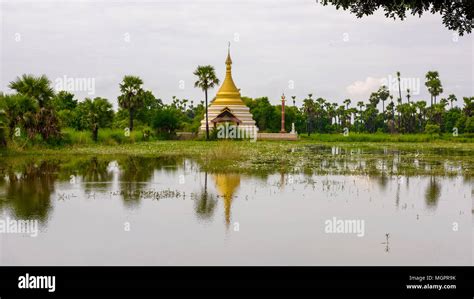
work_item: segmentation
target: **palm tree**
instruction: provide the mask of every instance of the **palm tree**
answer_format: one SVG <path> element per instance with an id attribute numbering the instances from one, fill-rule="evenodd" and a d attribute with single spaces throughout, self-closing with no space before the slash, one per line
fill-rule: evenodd
<path id="1" fill-rule="evenodd" d="M 463 97 L 464 105 L 463 112 L 466 117 L 472 117 L 474 114 L 474 97 Z"/>
<path id="2" fill-rule="evenodd" d="M 356 104 L 359 109 L 358 112 L 358 125 L 360 130 L 361 128 L 361 127 L 363 120 L 363 112 L 364 102 L 362 101 L 358 101 L 357 104 Z"/>
<path id="3" fill-rule="evenodd" d="M 25 120 L 23 122 L 30 138 L 34 137 L 37 132 L 42 136 L 43 140 L 47 140 L 51 137 L 56 137 L 60 136 L 60 130 L 59 121 L 54 110 L 48 105 L 51 99 L 55 94 L 53 89 L 50 85 L 51 83 L 45 75 L 38 77 L 24 74 L 20 77 L 17 77 L 15 81 L 10 82 L 9 87 L 15 90 L 20 94 L 29 97 L 38 103 L 39 108 L 37 111 L 28 113 L 24 115 Z"/>
<path id="4" fill-rule="evenodd" d="M 310 135 L 312 130 L 311 125 L 313 117 L 315 110 L 315 103 L 312 98 L 311 99 L 312 94 L 309 94 L 307 99 L 304 99 L 302 109 L 305 114 L 306 114 L 307 120 L 307 133 L 309 137 Z"/>
<path id="5" fill-rule="evenodd" d="M 419 102 L 415 102 L 415 105 L 418 110 L 419 128 L 419 132 L 423 131 L 424 126 L 423 124 L 425 120 L 426 108 L 426 102 L 424 101 L 417 101 Z"/>
<path id="6" fill-rule="evenodd" d="M 205 173 L 204 184 L 204 188 L 202 192 L 198 195 L 197 199 L 195 202 L 195 211 L 197 216 L 201 219 L 210 219 L 214 213 L 216 207 L 218 202 L 215 198 L 213 194 L 209 194 L 207 188 L 207 179 L 208 175 L 206 171 Z"/>
<path id="7" fill-rule="evenodd" d="M 400 106 L 402 105 L 402 99 L 400 96 L 397 100 L 398 105 L 397 103 L 396 109 L 398 113 L 398 129 L 400 129 L 401 123 L 401 110 Z"/>
<path id="8" fill-rule="evenodd" d="M 400 98 L 399 102 L 402 103 L 401 85 L 401 82 L 400 73 L 398 70 L 397 73 L 398 86 L 399 90 L 399 100 Z"/>
<path id="9" fill-rule="evenodd" d="M 383 117 L 385 114 L 385 107 L 384 103 L 388 98 L 390 95 L 390 94 L 386 86 L 384 85 L 383 85 L 379 88 L 378 92 L 378 96 L 379 98 L 382 102 L 382 111 Z"/>
<path id="10" fill-rule="evenodd" d="M 7 120 L 3 123 L 8 126 L 9 132 L 9 137 L 11 141 L 15 132 L 15 128 L 19 125 L 23 126 L 25 130 L 30 132 L 35 129 L 26 125 L 30 123 L 29 119 L 33 118 L 37 110 L 37 104 L 34 99 L 26 95 L 17 93 L 12 95 L 0 94 L 0 108 L 4 113 Z M 33 120 L 31 123 L 35 123 Z"/>
<path id="11" fill-rule="evenodd" d="M 87 125 L 92 132 L 93 139 L 96 143 L 98 139 L 98 134 L 99 128 L 104 127 L 110 126 L 112 122 L 113 116 L 113 111 L 112 106 L 107 99 L 98 97 L 93 100 L 86 98 L 84 102 L 80 103 L 78 109 L 80 112 L 85 124 Z"/>
<path id="12" fill-rule="evenodd" d="M 389 95 L 390 102 L 387 106 L 387 111 L 388 109 L 388 105 L 392 104 L 392 107 L 395 107 L 395 104 L 393 102 L 393 95 Z M 396 113 L 392 113 L 392 117 L 394 121 L 395 119 L 395 114 Z M 393 108 L 392 111 L 393 112 Z"/>
<path id="13" fill-rule="evenodd" d="M 448 101 L 450 101 L 451 107 L 452 110 L 453 108 L 453 102 L 456 102 L 457 100 L 456 96 L 454 94 L 450 94 L 448 97 Z"/>
<path id="14" fill-rule="evenodd" d="M 38 102 L 39 108 L 45 107 L 48 102 L 54 95 L 54 91 L 50 84 L 51 83 L 45 75 L 41 75 L 40 77 L 36 77 L 32 75 L 23 74 L 21 77 L 17 77 L 15 81 L 10 82 L 9 87 L 14 90 L 21 94 L 26 95 L 34 99 Z"/>
<path id="15" fill-rule="evenodd" d="M 130 131 L 133 131 L 133 121 L 135 112 L 142 107 L 144 103 L 144 99 L 143 97 L 144 91 L 141 86 L 143 83 L 142 79 L 136 76 L 130 76 L 126 75 L 128 76 L 124 76 L 122 83 L 120 83 L 120 90 L 122 94 L 118 98 L 118 102 L 120 107 L 128 110 L 129 114 L 129 127 Z"/>
<path id="16" fill-rule="evenodd" d="M 209 134 L 208 111 L 208 89 L 213 88 L 219 84 L 219 80 L 215 74 L 214 66 L 208 65 L 204 66 L 198 66 L 196 70 L 192 73 L 199 78 L 198 79 L 193 86 L 201 88 L 205 94 L 205 107 L 206 129 L 206 140 L 209 140 Z"/>
<path id="17" fill-rule="evenodd" d="M 439 78 L 439 75 L 437 71 L 428 71 L 425 77 L 426 79 L 425 85 L 427 88 L 431 96 L 431 106 L 433 105 L 433 101 L 434 99 L 434 104 L 436 104 L 436 97 L 443 92 L 443 88 L 441 82 Z"/>
<path id="18" fill-rule="evenodd" d="M 345 116 L 346 118 L 346 113 L 345 106 L 343 105 L 341 105 L 336 109 L 336 113 L 338 117 L 339 124 L 339 128 L 343 128 L 343 125 L 344 127 L 346 121 Z"/>
<path id="19" fill-rule="evenodd" d="M 297 102 L 295 100 L 296 96 L 291 96 L 291 97 L 293 101 L 293 106 L 295 106 L 295 102 Z"/>
<path id="20" fill-rule="evenodd" d="M 407 96 L 408 103 L 410 103 L 410 97 L 411 97 L 410 93 L 410 89 L 407 89 L 407 93 L 406 98 Z"/>
<path id="21" fill-rule="evenodd" d="M 391 134 L 395 132 L 395 116 L 394 107 L 393 96 L 391 95 L 389 96 L 390 100 L 390 103 L 388 104 L 386 108 L 387 110 L 388 128 Z"/>
<path id="22" fill-rule="evenodd" d="M 349 104 L 350 106 L 351 100 L 350 99 L 346 99 L 342 102 L 346 105 L 346 109 L 349 109 Z"/>

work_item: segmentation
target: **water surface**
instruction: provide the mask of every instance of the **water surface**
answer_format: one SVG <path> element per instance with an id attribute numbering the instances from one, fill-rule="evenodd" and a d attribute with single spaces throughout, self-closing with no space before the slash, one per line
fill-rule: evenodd
<path id="1" fill-rule="evenodd" d="M 437 152 L 440 158 L 434 161 L 422 159 L 428 152 L 409 153 L 388 149 L 361 150 L 356 148 L 312 147 L 307 149 L 316 155 L 309 165 L 304 160 L 290 171 L 280 169 L 277 164 L 272 171 L 258 172 L 207 171 L 201 161 L 185 157 L 162 158 L 139 156 L 15 157 L 0 159 L 0 219 L 38 220 L 40 231 L 37 237 L 21 234 L 0 234 L 0 265 L 472 265 L 472 179 L 465 171 L 473 162 L 454 158 L 467 153 L 455 155 Z M 364 221 L 364 236 L 349 233 L 326 233 L 326 220 L 339 219 Z"/>

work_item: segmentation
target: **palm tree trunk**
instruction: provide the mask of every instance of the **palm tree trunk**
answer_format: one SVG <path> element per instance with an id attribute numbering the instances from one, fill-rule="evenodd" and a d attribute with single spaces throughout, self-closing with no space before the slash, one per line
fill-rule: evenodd
<path id="1" fill-rule="evenodd" d="M 96 142 L 97 142 L 98 138 L 98 125 L 95 124 L 93 127 L 93 141 Z"/>
<path id="2" fill-rule="evenodd" d="M 130 109 L 129 114 L 129 125 L 130 131 L 133 131 L 133 116 L 134 112 L 133 109 Z"/>
<path id="3" fill-rule="evenodd" d="M 205 184 L 204 191 L 206 195 L 206 199 L 207 197 L 207 170 L 205 173 Z"/>
<path id="4" fill-rule="evenodd" d="M 400 78 L 398 78 L 398 83 L 399 91 L 400 103 L 402 103 L 402 98 L 401 89 L 401 85 Z"/>
<path id="5" fill-rule="evenodd" d="M 206 113 L 206 140 L 209 140 L 209 132 L 208 115 L 208 96 L 207 89 L 205 89 L 205 97 Z"/>

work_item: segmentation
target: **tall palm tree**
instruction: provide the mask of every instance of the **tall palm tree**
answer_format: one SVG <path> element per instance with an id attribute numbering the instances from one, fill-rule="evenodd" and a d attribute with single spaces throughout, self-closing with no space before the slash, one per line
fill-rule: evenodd
<path id="1" fill-rule="evenodd" d="M 453 102 L 456 102 L 457 100 L 456 96 L 454 94 L 450 94 L 448 97 L 448 101 L 450 101 L 451 107 L 452 110 L 453 108 Z"/>
<path id="2" fill-rule="evenodd" d="M 120 107 L 129 111 L 129 127 L 130 131 L 133 131 L 133 121 L 135 112 L 143 106 L 144 102 L 144 96 L 143 98 L 144 91 L 141 87 L 143 83 L 142 79 L 136 76 L 128 76 L 124 76 L 122 83 L 120 83 L 120 90 L 122 94 L 118 98 L 118 102 Z"/>
<path id="3" fill-rule="evenodd" d="M 311 125 L 314 113 L 315 113 L 315 103 L 311 97 L 312 97 L 312 94 L 309 94 L 307 98 L 303 100 L 303 104 L 302 109 L 305 114 L 306 114 L 307 122 L 307 133 L 309 137 L 310 135 L 312 130 Z"/>
<path id="4" fill-rule="evenodd" d="M 400 75 L 401 75 L 399 71 L 397 71 L 397 78 L 398 82 L 399 94 L 400 103 L 402 103 L 401 85 L 401 79 Z"/>
<path id="5" fill-rule="evenodd" d="M 363 114 L 364 102 L 362 101 L 358 101 L 357 104 L 356 104 L 359 109 L 357 112 L 358 112 L 358 129 L 360 130 L 363 128 L 361 128 L 363 120 Z"/>
<path id="6" fill-rule="evenodd" d="M 415 102 L 415 105 L 418 110 L 419 129 L 419 132 L 423 131 L 424 126 L 423 124 L 425 120 L 426 110 L 426 102 L 424 101 L 417 101 L 419 102 Z"/>
<path id="7" fill-rule="evenodd" d="M 345 125 L 346 119 L 346 112 L 345 107 L 344 105 L 340 105 L 336 110 L 337 116 L 338 114 L 338 119 L 340 128 L 341 128 Z"/>
<path id="8" fill-rule="evenodd" d="M 397 103 L 396 109 L 398 113 L 398 129 L 400 129 L 401 123 L 401 107 L 400 107 L 402 104 L 402 99 L 400 96 L 397 100 L 398 105 Z"/>
<path id="9" fill-rule="evenodd" d="M 382 102 L 382 114 L 385 115 L 385 106 L 384 102 L 387 100 L 390 95 L 389 91 L 385 85 L 382 85 L 379 89 L 377 93 L 379 98 Z"/>
<path id="10" fill-rule="evenodd" d="M 431 106 L 433 105 L 433 101 L 434 99 L 434 104 L 436 104 L 436 97 L 443 92 L 443 88 L 441 82 L 439 78 L 439 73 L 436 71 L 428 71 L 425 77 L 426 79 L 425 85 L 427 88 L 431 96 Z"/>
<path id="11" fill-rule="evenodd" d="M 28 74 L 24 74 L 20 77 L 17 77 L 15 81 L 10 82 L 9 87 L 14 90 L 21 94 L 28 96 L 32 98 L 38 102 L 39 108 L 45 107 L 48 102 L 54 95 L 54 90 L 50 85 L 51 83 L 48 78 L 44 75 L 37 77 L 33 75 Z"/>
<path id="12" fill-rule="evenodd" d="M 351 104 L 351 100 L 350 99 L 346 99 L 342 102 L 346 105 L 346 109 L 349 109 L 349 105 Z"/>
<path id="13" fill-rule="evenodd" d="M 215 86 L 219 84 L 219 80 L 215 74 L 214 66 L 208 65 L 204 66 L 198 66 L 196 70 L 192 73 L 199 78 L 198 79 L 193 86 L 201 88 L 205 94 L 205 107 L 206 129 L 206 140 L 209 140 L 209 134 L 208 111 L 208 89 L 214 88 Z"/>

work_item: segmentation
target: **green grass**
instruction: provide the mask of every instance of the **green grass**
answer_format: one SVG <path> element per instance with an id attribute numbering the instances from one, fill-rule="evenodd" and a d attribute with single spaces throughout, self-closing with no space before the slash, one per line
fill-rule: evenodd
<path id="1" fill-rule="evenodd" d="M 131 132 L 127 135 L 124 130 L 116 129 L 105 128 L 99 130 L 98 135 L 98 144 L 108 145 L 131 144 L 139 142 L 145 141 L 144 134 L 143 130 L 136 130 Z M 92 133 L 89 131 L 78 131 L 73 129 L 67 128 L 62 131 L 63 137 L 63 145 L 91 145 L 95 144 L 92 138 Z"/>
<path id="2" fill-rule="evenodd" d="M 464 151 L 474 151 L 474 142 L 450 142 L 442 139 L 438 140 L 415 142 L 400 142 L 395 139 L 381 139 L 375 142 L 349 139 L 338 140 L 346 137 L 329 137 L 319 140 L 316 135 L 296 141 L 259 141 L 255 142 L 243 141 L 230 141 L 226 140 L 216 141 L 189 140 L 185 141 L 169 140 L 140 141 L 140 138 L 131 138 L 126 141 L 117 141 L 113 134 L 103 133 L 108 137 L 100 137 L 100 140 L 109 140 L 107 144 L 93 142 L 87 132 L 75 133 L 74 138 L 75 142 L 68 145 L 53 147 L 42 146 L 23 148 L 8 148 L 3 155 L 53 154 L 96 154 L 161 155 L 196 155 L 209 154 L 216 158 L 222 157 L 233 158 L 245 157 L 250 155 L 268 153 L 283 154 L 289 151 L 308 146 L 333 146 L 367 148 L 379 148 L 386 147 L 404 150 L 421 150 L 443 148 Z"/>
<path id="3" fill-rule="evenodd" d="M 246 173 L 254 175 L 261 173 L 270 173 L 276 171 L 314 173 L 345 173 L 374 174 L 378 172 L 376 165 L 382 161 L 388 164 L 396 160 L 401 163 L 395 168 L 396 174 L 417 175 L 455 175 L 456 172 L 446 170 L 445 163 L 452 164 L 461 169 L 463 175 L 467 177 L 474 175 L 474 143 L 458 143 L 441 140 L 429 142 L 333 142 L 329 143 L 303 139 L 298 141 L 260 141 L 256 142 L 236 141 L 156 141 L 129 143 L 118 145 L 90 144 L 77 144 L 64 147 L 18 149 L 5 152 L 0 160 L 13 158 L 24 159 L 47 159 L 59 157 L 64 160 L 74 159 L 78 157 L 95 156 L 111 159 L 115 159 L 120 156 L 129 156 L 190 158 L 198 161 L 203 170 L 214 172 L 231 172 Z M 368 166 L 361 170 L 352 170 L 339 167 L 348 164 L 356 164 L 363 160 Z M 415 160 L 419 161 L 420 165 L 430 165 L 430 167 L 413 167 Z M 338 155 L 332 152 L 334 148 L 338 149 Z"/>

